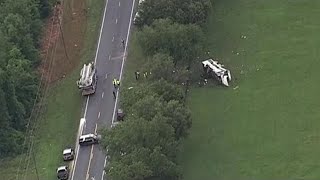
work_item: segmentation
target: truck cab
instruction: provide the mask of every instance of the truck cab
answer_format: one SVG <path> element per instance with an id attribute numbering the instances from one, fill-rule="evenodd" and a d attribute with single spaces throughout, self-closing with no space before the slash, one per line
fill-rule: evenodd
<path id="1" fill-rule="evenodd" d="M 93 63 L 84 64 L 82 69 L 81 69 L 79 81 L 78 79 L 77 84 L 78 88 L 82 91 L 82 95 L 84 96 L 94 94 L 96 90 L 97 82 L 97 72 L 94 61 Z"/>

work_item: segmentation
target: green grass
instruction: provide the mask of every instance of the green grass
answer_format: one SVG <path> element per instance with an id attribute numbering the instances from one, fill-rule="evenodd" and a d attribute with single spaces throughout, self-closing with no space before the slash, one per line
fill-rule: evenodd
<path id="1" fill-rule="evenodd" d="M 37 165 L 40 176 L 40 180 L 55 180 L 56 176 L 55 171 L 58 166 L 63 164 L 61 153 L 64 148 L 68 146 L 74 146 L 76 135 L 81 114 L 82 99 L 80 94 L 75 86 L 75 82 L 77 78 L 81 63 L 80 63 L 76 70 L 59 83 L 52 87 L 46 99 L 47 102 L 46 109 L 39 121 L 39 126 L 36 135 L 36 143 L 34 151 L 35 152 Z M 83 62 L 94 58 L 98 34 L 100 29 L 101 15 L 103 11 L 104 1 L 87 0 L 88 13 L 87 26 L 84 49 L 82 52 L 82 56 L 81 61 Z M 20 156 L 14 159 L 8 159 L 1 162 L 0 169 L 1 179 L 11 180 L 15 180 L 18 166 L 19 167 Z M 30 161 L 29 170 L 25 175 L 20 175 L 18 180 L 23 180 L 36 179 L 34 165 L 32 161 Z M 20 171 L 20 174 L 24 174 L 24 171 Z M 24 160 L 25 155 L 22 156 Z"/>
<path id="2" fill-rule="evenodd" d="M 128 45 L 128 56 L 125 62 L 124 70 L 123 79 L 122 78 L 124 88 L 130 87 L 130 86 L 134 87 L 136 83 L 135 76 L 134 72 L 140 69 L 141 71 L 141 66 L 144 62 L 145 61 L 145 57 L 141 48 L 139 45 L 137 38 L 136 30 L 134 28 L 130 31 L 134 31 L 131 34 L 130 41 L 130 45 Z"/>
<path id="3" fill-rule="evenodd" d="M 191 92 L 189 102 L 193 115 L 193 125 L 190 136 L 186 141 L 184 151 L 182 155 L 182 161 L 185 180 L 239 179 L 292 179 L 296 178 L 313 179 L 320 177 L 319 160 L 318 160 L 320 145 L 320 120 L 319 81 L 320 73 L 318 69 L 320 65 L 318 48 L 320 25 L 320 1 L 304 0 L 297 1 L 275 0 L 262 1 L 252 0 L 214 0 L 214 10 L 207 27 L 207 37 L 212 55 L 219 58 L 221 62 L 231 69 L 234 79 L 231 87 L 227 88 L 215 86 L 203 88 L 194 88 Z M 245 34 L 246 40 L 240 37 Z"/>

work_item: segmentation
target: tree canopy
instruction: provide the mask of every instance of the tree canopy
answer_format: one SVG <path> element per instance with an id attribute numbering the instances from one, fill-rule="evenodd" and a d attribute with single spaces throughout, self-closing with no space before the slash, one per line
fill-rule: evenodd
<path id="1" fill-rule="evenodd" d="M 39 77 L 35 67 L 39 61 L 39 38 L 41 33 L 42 19 L 40 18 L 45 18 L 50 12 L 50 7 L 48 1 L 44 0 L 1 0 L 0 3 L 1 7 L 0 12 L 0 103 L 1 101 L 0 114 L 1 117 L 0 122 L 0 157 L 14 154 L 20 152 L 22 142 L 26 128 L 27 120 L 29 117 L 34 103 L 38 87 Z M 43 15 L 40 17 L 40 13 Z"/>
<path id="2" fill-rule="evenodd" d="M 211 0 L 158 0 L 156 1 L 144 1 L 139 8 L 139 17 L 137 20 L 137 24 L 140 28 L 145 25 L 151 25 L 155 20 L 160 19 L 170 19 L 175 22 L 182 24 L 203 24 L 206 20 L 208 16 L 209 11 L 211 7 Z"/>
<path id="3" fill-rule="evenodd" d="M 138 33 L 138 37 L 139 43 L 147 56 L 152 56 L 157 53 L 164 53 L 170 55 L 173 59 L 174 64 L 179 63 L 183 64 L 188 66 L 200 53 L 203 42 L 203 34 L 201 29 L 199 26 L 192 24 L 185 25 L 176 23 L 168 19 L 159 19 L 154 22 L 151 26 L 146 26 Z"/>

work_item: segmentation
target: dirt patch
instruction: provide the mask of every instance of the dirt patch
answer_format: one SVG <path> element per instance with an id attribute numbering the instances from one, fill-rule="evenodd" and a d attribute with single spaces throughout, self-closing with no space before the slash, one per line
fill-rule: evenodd
<path id="1" fill-rule="evenodd" d="M 67 0 L 62 2 L 61 4 L 56 4 L 50 17 L 45 24 L 45 29 L 41 45 L 41 56 L 42 62 L 39 70 L 43 77 L 41 81 L 45 84 L 51 84 L 66 76 L 69 73 L 78 65 L 80 61 L 81 51 L 83 45 L 86 29 L 86 6 L 85 1 L 79 1 L 75 2 L 71 0 Z"/>

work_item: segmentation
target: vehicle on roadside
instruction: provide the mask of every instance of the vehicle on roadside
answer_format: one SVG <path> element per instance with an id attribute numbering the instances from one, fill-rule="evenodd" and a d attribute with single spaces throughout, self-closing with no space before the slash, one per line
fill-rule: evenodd
<path id="1" fill-rule="evenodd" d="M 122 109 L 118 109 L 117 112 L 117 116 L 116 121 L 112 123 L 111 128 L 113 128 L 117 125 L 122 121 L 124 120 L 125 114 Z"/>
<path id="2" fill-rule="evenodd" d="M 97 72 L 94 61 L 93 63 L 84 64 L 83 68 L 81 70 L 80 74 L 80 78 L 77 82 L 77 84 L 78 88 L 82 91 L 82 95 L 84 96 L 92 94 L 94 94 L 96 90 L 97 82 Z"/>
<path id="3" fill-rule="evenodd" d="M 69 170 L 68 166 L 61 166 L 57 168 L 57 178 L 60 180 L 67 180 L 69 177 Z"/>
<path id="4" fill-rule="evenodd" d="M 100 139 L 101 139 L 101 135 L 93 134 L 88 134 L 80 136 L 79 141 L 79 145 L 82 146 L 86 146 L 99 143 Z"/>
<path id="5" fill-rule="evenodd" d="M 63 151 L 63 160 L 66 161 L 70 161 L 74 159 L 75 154 L 73 149 L 72 148 L 68 148 L 64 150 Z"/>
<path id="6" fill-rule="evenodd" d="M 123 121 L 123 120 L 125 116 L 125 114 L 123 110 L 122 109 L 118 109 L 117 112 L 117 120 L 119 121 Z"/>

